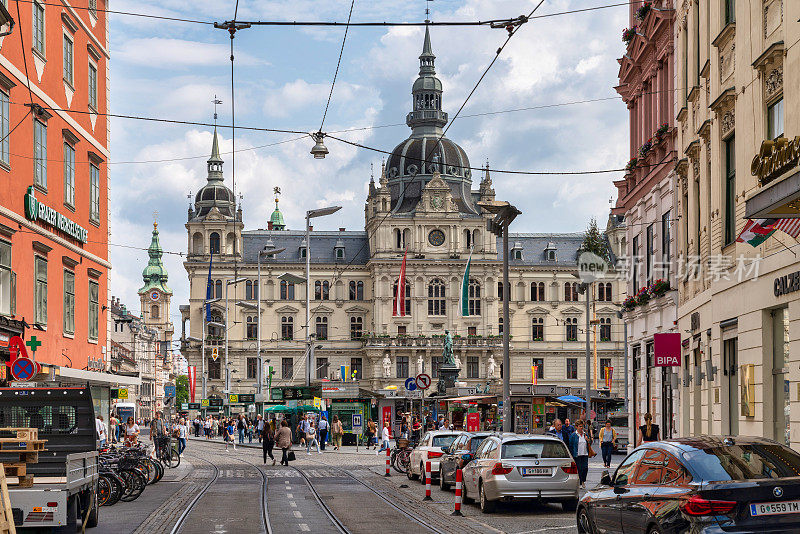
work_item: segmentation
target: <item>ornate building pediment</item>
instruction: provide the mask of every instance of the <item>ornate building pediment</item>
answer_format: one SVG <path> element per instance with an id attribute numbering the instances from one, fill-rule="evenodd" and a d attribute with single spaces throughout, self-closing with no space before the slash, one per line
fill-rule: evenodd
<path id="1" fill-rule="evenodd" d="M 369 313 L 369 309 L 359 306 L 352 306 L 350 307 L 345 309 L 345 312 L 349 314 L 365 314 Z"/>
<path id="2" fill-rule="evenodd" d="M 527 311 L 526 313 L 530 315 L 544 315 L 550 313 L 547 309 L 540 306 L 537 306 Z"/>
<path id="3" fill-rule="evenodd" d="M 441 213 L 458 212 L 458 208 L 453 201 L 453 198 L 451 190 L 447 183 L 442 179 L 439 172 L 435 172 L 430 182 L 424 187 L 422 196 L 421 211 L 427 213 Z"/>
<path id="4" fill-rule="evenodd" d="M 584 310 L 574 306 L 571 306 L 561 310 L 560 313 L 563 315 L 577 315 L 582 314 Z"/>
<path id="5" fill-rule="evenodd" d="M 299 313 L 299 309 L 296 308 L 292 306 L 286 305 L 276 309 L 275 312 L 281 314 L 294 314 Z"/>

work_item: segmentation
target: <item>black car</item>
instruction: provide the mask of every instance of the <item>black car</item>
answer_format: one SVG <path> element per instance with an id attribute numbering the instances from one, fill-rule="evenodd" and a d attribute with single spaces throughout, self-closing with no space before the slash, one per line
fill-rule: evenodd
<path id="1" fill-rule="evenodd" d="M 439 470 L 438 477 L 441 490 L 449 490 L 452 484 L 455 484 L 456 473 L 457 469 L 463 468 L 467 461 L 462 457 L 466 454 L 473 455 L 482 441 L 493 433 L 490 432 L 463 432 L 457 436 L 453 442 L 444 453 L 439 462 Z"/>
<path id="2" fill-rule="evenodd" d="M 698 436 L 643 444 L 626 457 L 612 476 L 604 471 L 600 485 L 584 494 L 577 511 L 578 531 L 584 533 L 640 532 L 647 534 L 666 533 L 800 532 L 800 454 L 774 441 L 758 437 L 726 436 Z"/>

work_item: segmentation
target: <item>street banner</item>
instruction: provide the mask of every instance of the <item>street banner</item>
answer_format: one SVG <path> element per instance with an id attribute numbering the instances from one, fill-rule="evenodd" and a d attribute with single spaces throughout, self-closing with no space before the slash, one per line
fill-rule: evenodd
<path id="1" fill-rule="evenodd" d="M 532 385 L 537 385 L 538 381 L 538 365 L 533 365 L 531 368 L 531 381 Z"/>
<path id="2" fill-rule="evenodd" d="M 346 365 L 341 365 L 340 368 L 341 379 L 342 381 L 346 381 L 348 380 L 349 370 L 350 366 Z"/>
<path id="3" fill-rule="evenodd" d="M 472 413 L 468 413 L 466 417 L 467 421 L 467 432 L 476 432 L 480 430 L 480 414 L 476 412 Z"/>
<path id="4" fill-rule="evenodd" d="M 460 305 L 462 316 L 466 317 L 470 315 L 469 310 L 469 278 L 472 253 L 472 247 L 470 250 L 470 255 L 467 262 L 463 276 L 461 288 Z"/>
<path id="5" fill-rule="evenodd" d="M 187 370 L 189 386 L 190 402 L 195 402 L 196 373 L 196 366 L 188 366 L 188 370 Z"/>
<path id="6" fill-rule="evenodd" d="M 605 376 L 606 388 L 610 390 L 611 389 L 613 373 L 613 366 L 607 366 L 609 367 L 605 367 Z"/>
<path id="7" fill-rule="evenodd" d="M 680 333 L 656 333 L 654 336 L 654 366 L 659 367 L 681 367 L 681 337 Z"/>
<path id="8" fill-rule="evenodd" d="M 405 303 L 405 293 L 406 295 L 405 282 L 406 263 L 407 255 L 407 248 L 406 248 L 401 265 L 400 273 L 397 285 L 397 289 L 394 296 L 393 316 L 406 316 Z"/>

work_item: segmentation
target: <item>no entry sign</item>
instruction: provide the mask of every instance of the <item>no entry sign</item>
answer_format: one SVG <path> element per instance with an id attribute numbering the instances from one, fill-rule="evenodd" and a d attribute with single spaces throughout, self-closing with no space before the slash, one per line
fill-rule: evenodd
<path id="1" fill-rule="evenodd" d="M 16 380 L 23 381 L 31 380 L 37 373 L 38 364 L 30 359 L 23 357 L 15 359 L 11 367 L 12 375 Z"/>
<path id="2" fill-rule="evenodd" d="M 654 366 L 659 367 L 681 367 L 681 338 L 680 333 L 656 333 L 654 336 Z"/>
<path id="3" fill-rule="evenodd" d="M 431 384 L 431 377 L 424 373 L 418 374 L 415 380 L 416 384 L 419 389 L 425 390 L 429 388 Z"/>

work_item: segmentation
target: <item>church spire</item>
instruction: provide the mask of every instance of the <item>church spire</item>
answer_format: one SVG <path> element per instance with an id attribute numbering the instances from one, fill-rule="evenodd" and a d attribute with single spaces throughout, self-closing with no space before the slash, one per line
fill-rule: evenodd
<path id="1" fill-rule="evenodd" d="M 419 76 L 412 86 L 413 104 L 413 111 L 407 115 L 406 124 L 411 127 L 414 133 L 420 135 L 442 135 L 442 129 L 447 122 L 447 114 L 442 111 L 442 83 L 436 76 L 435 65 L 435 56 L 432 49 L 429 27 L 426 23 L 422 53 L 419 57 L 420 65 Z"/>
<path id="2" fill-rule="evenodd" d="M 207 161 L 208 175 L 208 181 L 219 180 L 219 181 L 223 180 L 222 169 L 223 161 L 220 156 L 218 135 L 216 126 L 215 125 L 213 136 L 211 155 Z"/>
<path id="3" fill-rule="evenodd" d="M 152 289 L 158 289 L 165 293 L 172 294 L 171 289 L 167 286 L 168 274 L 162 260 L 163 250 L 160 245 L 158 226 L 157 221 L 154 221 L 151 242 L 148 251 L 149 261 L 142 273 L 144 285 L 138 292 L 140 294 L 146 293 Z"/>
<path id="4" fill-rule="evenodd" d="M 273 190 L 275 197 L 275 209 L 271 215 L 268 226 L 270 230 L 276 230 L 280 231 L 285 230 L 285 224 L 283 216 L 279 209 L 278 205 L 279 201 L 279 196 L 281 193 L 280 187 L 276 186 Z"/>

